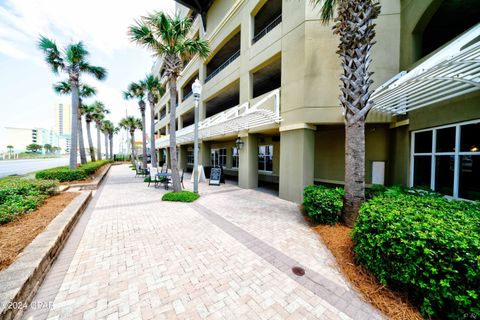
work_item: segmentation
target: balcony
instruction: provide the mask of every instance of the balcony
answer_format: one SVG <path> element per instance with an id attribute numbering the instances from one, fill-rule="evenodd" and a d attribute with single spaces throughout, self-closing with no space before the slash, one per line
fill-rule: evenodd
<path id="1" fill-rule="evenodd" d="M 217 68 L 213 71 L 206 77 L 205 82 L 206 83 L 214 77 L 229 65 L 240 56 L 240 49 L 237 51 L 229 58 Z"/>
<path id="2" fill-rule="evenodd" d="M 193 91 L 189 91 L 183 98 L 183 102 L 184 101 L 190 97 L 193 93 Z"/>
<path id="3" fill-rule="evenodd" d="M 281 14 L 278 16 L 273 20 L 264 28 L 257 33 L 255 35 L 252 40 L 252 44 L 254 44 L 272 30 L 278 25 L 282 22 L 282 16 Z"/>

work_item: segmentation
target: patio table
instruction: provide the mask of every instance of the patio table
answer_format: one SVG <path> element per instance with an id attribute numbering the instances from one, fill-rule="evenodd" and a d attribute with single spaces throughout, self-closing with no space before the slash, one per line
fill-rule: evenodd
<path id="1" fill-rule="evenodd" d="M 167 178 L 165 182 L 164 183 L 165 190 L 169 189 L 168 188 L 168 178 L 171 177 L 171 173 L 169 172 L 161 172 L 156 174 L 156 176 L 159 178 Z"/>

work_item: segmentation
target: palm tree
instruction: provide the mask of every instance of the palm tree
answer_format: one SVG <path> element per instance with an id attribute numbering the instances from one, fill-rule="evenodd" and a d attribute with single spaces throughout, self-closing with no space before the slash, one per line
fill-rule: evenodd
<path id="1" fill-rule="evenodd" d="M 114 135 L 119 133 L 120 129 L 119 127 L 113 127 L 112 130 L 109 131 L 110 149 L 110 155 L 112 160 L 114 158 L 113 153 L 113 137 Z"/>
<path id="2" fill-rule="evenodd" d="M 71 87 L 71 100 L 72 108 L 70 158 L 69 166 L 72 170 L 76 168 L 77 158 L 78 126 L 79 88 L 80 77 L 83 72 L 89 74 L 100 80 L 106 79 L 107 71 L 102 67 L 90 65 L 87 60 L 89 53 L 82 42 L 72 43 L 65 47 L 64 51 L 60 51 L 54 41 L 41 35 L 38 44 L 39 48 L 45 53 L 45 60 L 55 75 L 62 71 L 68 75 L 68 81 Z"/>
<path id="3" fill-rule="evenodd" d="M 124 98 L 125 100 L 134 99 L 138 99 L 138 103 L 141 114 L 142 124 L 142 143 L 143 167 L 147 169 L 147 164 L 146 141 L 146 126 L 145 113 L 146 105 L 144 100 L 145 96 L 145 83 L 142 81 L 137 82 L 139 83 L 132 82 L 128 87 L 127 91 L 123 92 Z"/>
<path id="4" fill-rule="evenodd" d="M 106 120 L 102 122 L 102 126 L 101 127 L 105 137 L 105 149 L 106 159 L 109 159 L 112 155 L 110 151 L 110 157 L 109 156 L 109 140 L 110 132 L 114 130 L 114 127 L 112 122 L 108 120 Z"/>
<path id="5" fill-rule="evenodd" d="M 131 140 L 131 148 L 132 162 L 134 161 L 135 157 L 135 140 L 134 133 L 135 135 L 135 130 L 139 129 L 141 130 L 143 129 L 141 120 L 132 116 L 128 116 L 120 120 L 119 125 L 120 127 L 125 129 L 130 132 Z"/>
<path id="6" fill-rule="evenodd" d="M 365 120 L 374 103 L 369 99 L 372 93 L 369 87 L 374 82 L 370 79 L 372 72 L 368 71 L 371 60 L 371 49 L 374 44 L 375 30 L 375 25 L 374 21 L 380 13 L 380 6 L 376 0 L 313 0 L 318 5 L 323 2 L 321 10 L 321 19 L 325 24 L 334 19 L 333 32 L 341 37 L 337 53 L 339 54 L 343 73 L 340 79 L 342 83 L 340 99 L 340 103 L 344 110 L 345 128 L 345 192 L 342 219 L 347 226 L 354 226 L 361 205 L 365 199 Z M 335 6 L 337 10 L 337 18 L 333 18 Z"/>
<path id="7" fill-rule="evenodd" d="M 132 41 L 153 51 L 154 55 L 163 58 L 165 62 L 165 75 L 169 78 L 170 101 L 170 152 L 173 188 L 175 193 L 181 191 L 180 178 L 178 168 L 176 146 L 176 112 L 175 107 L 177 104 L 177 79 L 182 71 L 185 60 L 196 54 L 203 58 L 207 57 L 210 51 L 208 43 L 205 40 L 196 38 L 192 39 L 187 37 L 188 32 L 192 24 L 192 20 L 188 17 L 181 17 L 177 15 L 172 17 L 162 12 L 158 12 L 142 18 L 136 22 L 136 24 L 129 27 L 129 36 Z"/>
<path id="8" fill-rule="evenodd" d="M 95 154 L 91 132 L 91 122 L 96 120 L 95 119 L 96 109 L 94 105 L 83 105 L 81 109 L 81 114 L 85 116 L 87 132 L 87 136 L 89 147 L 89 152 L 91 160 L 92 161 L 96 161 Z"/>
<path id="9" fill-rule="evenodd" d="M 13 153 L 13 151 L 14 147 L 11 145 L 7 145 L 8 152 L 11 153 L 9 154 Z"/>
<path id="10" fill-rule="evenodd" d="M 78 138 L 81 164 L 87 163 L 87 160 L 84 143 L 82 119 L 82 106 L 83 102 L 82 98 L 87 98 L 93 96 L 97 94 L 96 88 L 89 86 L 85 84 L 79 84 L 79 91 L 78 114 Z M 59 94 L 71 94 L 71 87 L 69 81 L 62 81 L 53 85 L 54 91 Z"/>
<path id="11" fill-rule="evenodd" d="M 154 121 L 155 115 L 155 106 L 158 102 L 161 97 L 165 92 L 165 89 L 161 85 L 159 79 L 155 76 L 151 74 L 147 74 L 145 81 L 144 79 L 145 88 L 148 92 L 147 97 L 150 107 L 150 149 L 151 161 L 153 168 L 158 166 L 156 157 L 155 146 L 155 125 Z"/>
<path id="12" fill-rule="evenodd" d="M 93 120 L 94 120 L 96 124 L 97 134 L 97 160 L 102 160 L 101 141 L 102 122 L 104 119 L 106 114 L 110 114 L 110 111 L 104 107 L 106 106 L 101 102 L 96 100 L 93 104 L 95 111 L 93 115 Z"/>

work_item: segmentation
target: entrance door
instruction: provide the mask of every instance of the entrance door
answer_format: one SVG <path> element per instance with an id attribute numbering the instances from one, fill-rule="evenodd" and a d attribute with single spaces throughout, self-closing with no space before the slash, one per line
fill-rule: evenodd
<path id="1" fill-rule="evenodd" d="M 212 167 L 225 167 L 226 165 L 226 148 L 219 148 L 217 149 L 211 149 L 211 161 Z"/>

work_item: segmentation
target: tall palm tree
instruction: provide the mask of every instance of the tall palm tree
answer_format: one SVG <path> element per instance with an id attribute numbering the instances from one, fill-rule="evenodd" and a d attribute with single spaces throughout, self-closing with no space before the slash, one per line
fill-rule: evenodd
<path id="1" fill-rule="evenodd" d="M 120 128 L 114 126 L 109 132 L 110 150 L 110 154 L 112 160 L 113 158 L 113 139 L 114 135 L 119 133 L 120 132 Z"/>
<path id="2" fill-rule="evenodd" d="M 83 105 L 81 109 L 81 114 L 85 116 L 87 132 L 87 136 L 89 147 L 89 152 L 91 160 L 92 161 L 96 161 L 95 153 L 91 132 L 91 123 L 95 121 L 95 119 L 96 109 L 94 105 Z"/>
<path id="3" fill-rule="evenodd" d="M 94 96 L 97 92 L 95 88 L 85 84 L 79 84 L 79 90 L 78 117 L 77 115 L 78 121 L 78 138 L 81 164 L 87 163 L 87 160 L 84 143 L 82 119 L 82 106 L 83 102 L 82 98 L 86 98 Z M 58 94 L 71 94 L 71 84 L 67 81 L 62 81 L 53 85 L 53 90 Z"/>
<path id="4" fill-rule="evenodd" d="M 137 129 L 141 130 L 143 129 L 141 120 L 132 116 L 128 116 L 120 120 L 119 125 L 120 127 L 125 129 L 130 132 L 131 140 L 131 147 L 132 163 L 135 158 L 135 139 L 134 134 Z"/>
<path id="5" fill-rule="evenodd" d="M 114 126 L 112 122 L 108 120 L 104 120 L 101 127 L 104 134 L 105 142 L 105 149 L 106 159 L 109 159 L 111 156 L 111 151 L 109 155 L 109 138 L 110 132 L 114 130 Z"/>
<path id="6" fill-rule="evenodd" d="M 123 92 L 124 99 L 128 100 L 131 99 L 137 99 L 139 107 L 141 113 L 142 125 L 142 145 L 143 167 L 147 169 L 147 163 L 146 140 L 146 126 L 145 113 L 146 105 L 144 100 L 145 96 L 145 84 L 142 80 L 138 82 L 133 82 L 128 85 L 127 91 Z"/>
<path id="7" fill-rule="evenodd" d="M 372 93 L 370 86 L 373 82 L 371 78 L 372 72 L 368 71 L 371 60 L 371 49 L 375 42 L 375 25 L 374 21 L 380 13 L 380 6 L 376 0 L 312 0 L 319 6 L 322 2 L 321 13 L 321 19 L 325 24 L 332 20 L 334 21 L 333 33 L 340 36 L 338 51 L 343 72 L 340 79 L 342 83 L 340 97 L 340 103 L 344 110 L 345 128 L 345 192 L 342 219 L 347 226 L 354 226 L 361 205 L 365 199 L 365 120 L 374 103 L 369 99 Z M 335 7 L 338 15 L 333 19 Z"/>
<path id="8" fill-rule="evenodd" d="M 95 121 L 97 132 L 97 160 L 102 160 L 101 135 L 102 129 L 102 122 L 104 119 L 106 114 L 109 114 L 110 112 L 101 101 L 95 101 L 93 104 L 95 111 L 93 115 L 93 120 Z"/>
<path id="9" fill-rule="evenodd" d="M 170 101 L 170 122 L 169 126 L 170 130 L 170 152 L 173 188 L 175 193 L 181 191 L 180 178 L 178 168 L 176 146 L 176 112 L 175 107 L 177 104 L 177 79 L 182 71 L 185 60 L 196 54 L 203 58 L 207 57 L 210 51 L 208 43 L 204 39 L 192 38 L 186 37 L 192 25 L 192 20 L 188 17 L 181 17 L 177 15 L 172 17 L 162 12 L 157 12 L 136 21 L 136 24 L 129 27 L 129 36 L 132 41 L 153 51 L 154 55 L 163 58 L 165 62 L 165 75 L 169 78 Z"/>
<path id="10" fill-rule="evenodd" d="M 72 170 L 76 168 L 77 160 L 78 124 L 79 92 L 79 87 L 80 77 L 83 72 L 89 74 L 100 80 L 106 79 L 107 71 L 102 67 L 90 65 L 87 60 L 89 53 L 82 42 L 72 43 L 65 47 L 64 51 L 60 51 L 54 41 L 41 35 L 37 46 L 45 53 L 45 60 L 50 67 L 53 73 L 57 74 L 61 71 L 68 75 L 68 81 L 71 87 L 71 102 L 72 108 L 70 158 L 69 166 Z"/>
<path id="11" fill-rule="evenodd" d="M 155 125 L 154 121 L 155 115 L 155 106 L 158 102 L 162 95 L 165 94 L 165 89 L 161 85 L 159 79 L 155 76 L 151 74 L 148 74 L 144 81 L 146 91 L 148 92 L 147 97 L 150 107 L 150 148 L 151 162 L 153 167 L 157 167 L 158 165 L 156 157 L 155 144 Z"/>

